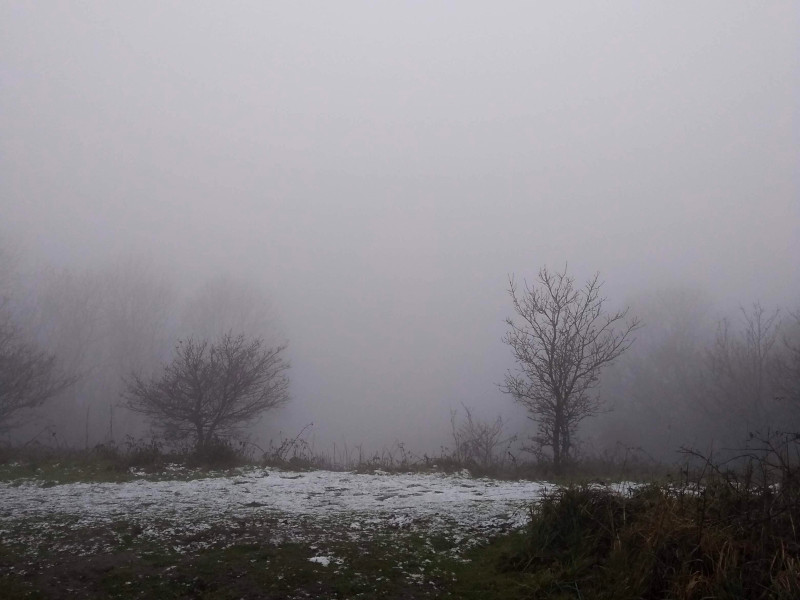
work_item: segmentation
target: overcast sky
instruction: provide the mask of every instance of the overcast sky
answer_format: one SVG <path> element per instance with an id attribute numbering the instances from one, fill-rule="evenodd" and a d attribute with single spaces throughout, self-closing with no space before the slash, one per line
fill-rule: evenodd
<path id="1" fill-rule="evenodd" d="M 541 265 L 568 265 L 580 279 L 599 270 L 615 302 L 654 288 L 683 284 L 702 286 L 732 305 L 753 301 L 797 305 L 800 300 L 800 2 L 715 2 L 182 2 L 1 2 L 0 10 L 0 233 L 31 254 L 64 266 L 95 264 L 120 255 L 146 255 L 190 283 L 221 272 L 246 277 L 269 288 L 292 354 L 297 421 L 311 415 L 354 443 L 368 439 L 367 418 L 381 420 L 381 437 L 423 435 L 419 420 L 446 421 L 448 406 L 511 404 L 495 387 L 511 361 L 500 340 L 510 305 L 505 291 L 509 272 L 532 278 Z"/>

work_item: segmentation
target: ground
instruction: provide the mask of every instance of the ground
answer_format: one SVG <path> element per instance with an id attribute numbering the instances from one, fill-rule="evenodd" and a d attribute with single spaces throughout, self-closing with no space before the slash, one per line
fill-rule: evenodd
<path id="1" fill-rule="evenodd" d="M 467 474 L 409 473 L 292 472 L 248 467 L 231 473 L 187 474 L 176 467 L 170 477 L 133 472 L 131 481 L 56 483 L 40 476 L 10 478 L 0 484 L 0 582 L 7 597 L 78 598 L 100 597 L 221 598 L 433 598 L 451 595 L 470 560 L 470 553 L 496 536 L 524 526 L 530 506 L 548 487 L 538 482 L 474 479 Z"/>

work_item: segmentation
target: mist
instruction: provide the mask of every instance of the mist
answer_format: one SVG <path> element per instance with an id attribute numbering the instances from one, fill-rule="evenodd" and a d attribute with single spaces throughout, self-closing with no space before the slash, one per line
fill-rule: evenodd
<path id="1" fill-rule="evenodd" d="M 298 431 L 310 421 L 319 447 L 343 442 L 376 448 L 399 441 L 427 453 L 447 443 L 451 409 L 467 406 L 489 419 L 500 413 L 523 434 L 528 426 L 522 410 L 497 388 L 513 359 L 501 340 L 512 308 L 507 293 L 509 274 L 532 280 L 541 266 L 568 267 L 579 282 L 599 271 L 609 303 L 642 315 L 641 356 L 657 361 L 667 322 L 694 323 L 700 348 L 712 340 L 718 321 L 757 301 L 766 309 L 800 309 L 800 163 L 798 3 L 722 2 L 696 4 L 588 3 L 546 6 L 527 3 L 266 3 L 4 4 L 0 8 L 0 236 L 20 278 L 5 290 L 44 345 L 86 375 L 72 393 L 45 406 L 42 418 L 71 424 L 80 444 L 88 397 L 98 404 L 88 439 L 101 441 L 115 418 L 121 436 L 123 417 L 108 414 L 119 395 L 119 378 L 134 369 L 156 369 L 180 337 L 238 329 L 289 344 L 292 403 L 266 417 L 253 432 L 261 440 Z M 604 379 L 603 394 L 615 408 L 585 433 L 597 450 L 622 440 L 634 444 L 648 421 L 630 386 L 633 357 Z M 702 427 L 684 436 L 701 442 Z"/>

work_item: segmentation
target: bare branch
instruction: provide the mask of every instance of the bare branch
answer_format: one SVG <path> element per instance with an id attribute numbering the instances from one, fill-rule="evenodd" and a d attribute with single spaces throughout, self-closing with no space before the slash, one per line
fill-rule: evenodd
<path id="1" fill-rule="evenodd" d="M 0 313 L 0 431 L 9 429 L 16 425 L 19 417 L 23 412 L 37 407 L 64 390 L 75 382 L 75 378 L 64 374 L 60 369 L 54 356 L 38 349 L 24 339 L 21 332 L 12 322 L 10 316 Z"/>
<path id="2" fill-rule="evenodd" d="M 607 314 L 602 308 L 606 300 L 600 293 L 602 284 L 597 273 L 581 288 L 576 288 L 574 280 L 566 271 L 552 273 L 545 267 L 539 271 L 537 286 L 523 285 L 522 290 L 512 275 L 509 279 L 509 294 L 518 320 L 505 319 L 509 329 L 502 340 L 511 347 L 517 365 L 515 370 L 508 372 L 501 390 L 511 395 L 530 412 L 532 418 L 539 424 L 540 442 L 552 449 L 556 466 L 569 457 L 571 437 L 582 420 L 601 411 L 600 400 L 592 391 L 598 383 L 601 371 L 629 348 L 634 341 L 633 334 L 640 326 L 638 319 L 628 317 L 628 309 Z"/>
<path id="3" fill-rule="evenodd" d="M 242 335 L 235 336 L 229 333 L 214 341 L 189 339 L 178 343 L 172 363 L 165 365 L 163 375 L 147 380 L 135 373 L 125 382 L 126 388 L 123 394 L 128 408 L 148 417 L 169 435 L 179 439 L 193 436 L 197 446 L 202 447 L 216 436 L 229 435 L 264 412 L 281 406 L 289 400 L 287 370 L 289 366 L 283 357 L 286 344 L 266 349 L 261 338 L 249 341 Z"/>

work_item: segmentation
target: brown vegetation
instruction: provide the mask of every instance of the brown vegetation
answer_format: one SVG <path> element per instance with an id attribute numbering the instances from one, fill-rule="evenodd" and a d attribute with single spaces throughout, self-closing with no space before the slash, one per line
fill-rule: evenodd
<path id="1" fill-rule="evenodd" d="M 626 495 L 601 487 L 585 486 L 560 489 L 532 508 L 532 519 L 524 549 L 502 559 L 500 570 L 525 573 L 533 594 L 525 597 L 571 598 L 669 598 L 690 600 L 704 598 L 796 598 L 800 593 L 800 538 L 795 526 L 800 522 L 800 446 L 798 436 L 784 434 L 763 439 L 738 457 L 735 468 L 718 465 L 698 453 L 689 453 L 691 458 L 702 459 L 699 471 L 686 470 L 683 481 L 640 487 Z"/>

